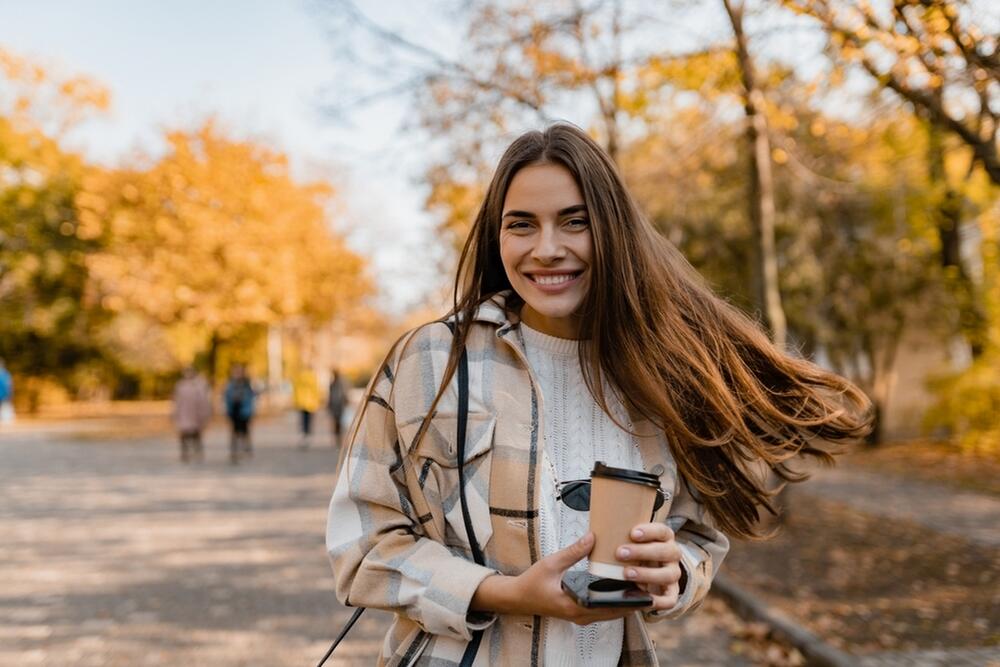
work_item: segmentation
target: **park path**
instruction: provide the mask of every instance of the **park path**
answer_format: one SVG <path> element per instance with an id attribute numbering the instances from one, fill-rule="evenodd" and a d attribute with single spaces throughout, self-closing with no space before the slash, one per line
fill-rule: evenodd
<path id="1" fill-rule="evenodd" d="M 336 602 L 323 543 L 326 508 L 334 482 L 335 456 L 331 448 L 317 444 L 307 451 L 297 451 L 292 415 L 263 423 L 255 433 L 256 454 L 252 461 L 233 467 L 226 462 L 225 432 L 217 425 L 206 434 L 207 462 L 189 467 L 179 463 L 173 437 L 130 427 L 127 420 L 104 427 L 33 429 L 24 423 L 11 433 L 0 433 L 0 659 L 1 667 L 185 665 L 295 667 L 313 666 L 350 613 Z M 749 665 L 747 660 L 729 653 L 731 633 L 741 625 L 719 600 L 710 600 L 702 610 L 684 619 L 653 625 L 662 664 L 680 667 Z M 328 665 L 372 665 L 389 616 L 368 611 Z"/>
<path id="2" fill-rule="evenodd" d="M 862 470 L 854 466 L 838 466 L 834 468 L 816 470 L 813 478 L 802 487 L 803 491 L 815 496 L 844 503 L 870 515 L 913 522 L 940 533 L 957 535 L 974 544 L 993 549 L 1000 548 L 1000 499 L 983 493 L 960 490 L 940 484 L 908 479 L 901 476 Z"/>
<path id="3" fill-rule="evenodd" d="M 956 535 L 968 541 L 971 547 L 988 549 L 1000 556 L 1000 499 L 984 493 L 962 490 L 943 484 L 910 479 L 900 475 L 866 470 L 855 465 L 841 465 L 833 468 L 813 468 L 813 478 L 794 491 L 845 504 L 868 515 L 916 523 L 938 534 Z M 915 651 L 889 651 L 858 656 L 859 667 L 1000 667 L 1000 645 L 988 647 Z"/>

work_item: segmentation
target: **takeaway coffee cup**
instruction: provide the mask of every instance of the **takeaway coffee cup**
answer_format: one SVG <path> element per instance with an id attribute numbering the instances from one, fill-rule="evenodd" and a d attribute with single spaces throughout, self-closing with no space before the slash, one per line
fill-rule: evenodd
<path id="1" fill-rule="evenodd" d="M 624 563 L 616 559 L 615 554 L 618 547 L 631 541 L 630 532 L 636 525 L 650 521 L 660 484 L 658 476 L 646 472 L 607 466 L 598 460 L 593 467 L 591 478 L 590 519 L 590 530 L 595 533 L 596 541 L 590 556 L 589 573 L 599 577 L 624 580 Z"/>

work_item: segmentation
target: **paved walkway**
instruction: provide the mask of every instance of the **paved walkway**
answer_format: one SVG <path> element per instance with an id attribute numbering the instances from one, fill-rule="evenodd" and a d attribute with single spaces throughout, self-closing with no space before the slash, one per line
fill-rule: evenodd
<path id="1" fill-rule="evenodd" d="M 334 482 L 335 459 L 331 448 L 316 446 L 306 452 L 295 450 L 294 421 L 290 416 L 264 425 L 256 431 L 256 458 L 235 468 L 226 462 L 225 433 L 217 426 L 207 436 L 207 462 L 193 467 L 179 464 L 174 438 L 162 435 L 129 436 L 128 431 L 103 432 L 90 426 L 85 438 L 76 436 L 71 428 L 52 429 L 40 436 L 22 428 L 0 437 L 0 666 L 67 665 L 112 667 L 162 665 L 303 667 L 315 664 L 350 613 L 336 603 L 323 543 L 326 508 Z M 731 633 L 741 625 L 722 604 L 711 599 L 704 609 L 681 621 L 657 623 L 654 633 L 664 663 L 672 667 L 745 666 L 749 661 L 729 653 Z M 388 618 L 385 613 L 367 612 L 329 665 L 368 665 L 374 662 Z"/>
<path id="2" fill-rule="evenodd" d="M 911 521 L 940 533 L 955 534 L 975 544 L 990 548 L 1000 548 L 1000 499 L 985 494 L 959 490 L 941 485 L 840 466 L 830 469 L 817 470 L 811 480 L 802 486 L 802 491 L 817 496 L 845 503 L 867 514 Z"/>
<path id="3" fill-rule="evenodd" d="M 1000 667 L 1000 647 L 989 647 L 979 649 L 939 650 L 915 652 L 890 652 L 877 654 L 860 658 L 859 667 Z"/>

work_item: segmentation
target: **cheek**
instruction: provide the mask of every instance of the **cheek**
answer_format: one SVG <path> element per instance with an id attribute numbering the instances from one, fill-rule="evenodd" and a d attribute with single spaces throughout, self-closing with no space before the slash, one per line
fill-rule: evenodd
<path id="1" fill-rule="evenodd" d="M 593 257 L 593 241 L 591 233 L 589 232 L 582 236 L 575 249 L 577 255 L 580 260 L 588 264 L 591 264 Z"/>
<path id="2" fill-rule="evenodd" d="M 502 264 L 508 279 L 512 281 L 518 278 L 517 266 L 523 254 L 516 243 L 516 239 L 510 238 L 504 239 L 502 238 L 500 242 L 500 255 Z"/>

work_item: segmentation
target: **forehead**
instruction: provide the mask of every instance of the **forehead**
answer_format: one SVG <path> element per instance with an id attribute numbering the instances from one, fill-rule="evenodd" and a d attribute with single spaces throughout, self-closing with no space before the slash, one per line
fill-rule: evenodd
<path id="1" fill-rule="evenodd" d="M 570 171 L 559 164 L 545 163 L 526 166 L 517 172 L 511 182 L 506 194 L 503 211 L 516 210 L 540 214 L 548 214 L 573 206 L 584 204 L 584 199 Z"/>

